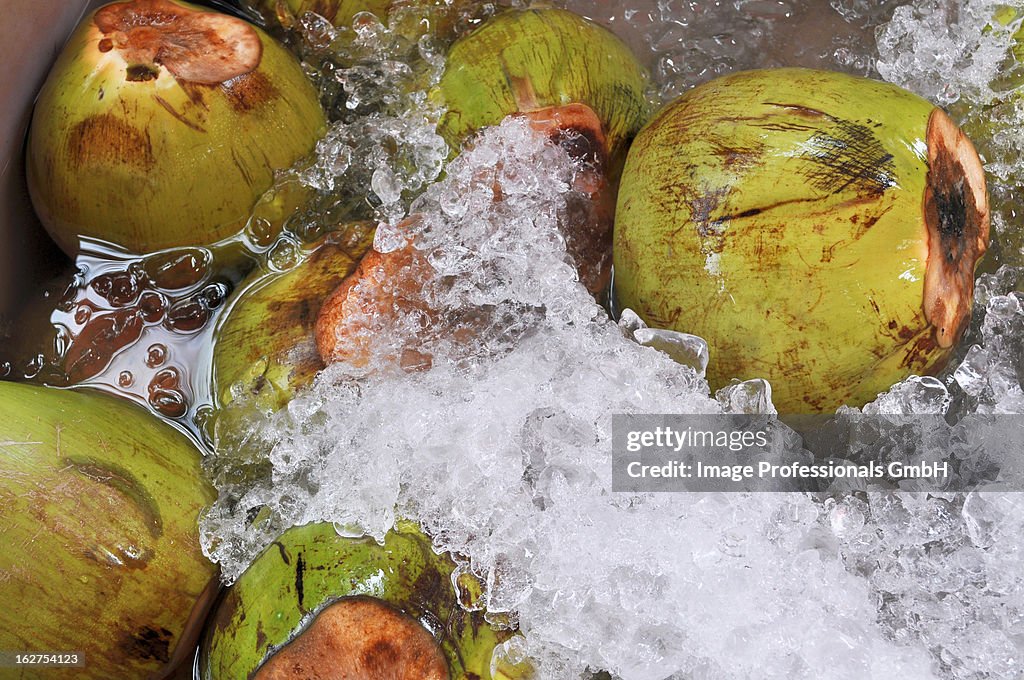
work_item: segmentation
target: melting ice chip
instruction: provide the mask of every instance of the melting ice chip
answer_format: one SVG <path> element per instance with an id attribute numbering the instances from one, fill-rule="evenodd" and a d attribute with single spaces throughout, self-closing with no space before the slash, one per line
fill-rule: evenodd
<path id="1" fill-rule="evenodd" d="M 666 354 L 675 362 L 692 368 L 700 377 L 704 377 L 709 359 L 709 352 L 707 342 L 698 336 L 665 329 L 651 329 L 632 309 L 626 308 L 621 313 L 618 324 L 625 336 L 633 339 L 640 345 L 658 350 Z"/>
<path id="2" fill-rule="evenodd" d="M 773 414 L 777 413 L 771 398 L 771 384 L 766 380 L 760 378 L 741 382 L 736 382 L 717 391 L 714 396 L 722 405 L 724 410 L 729 413 L 746 414 Z"/>
<path id="3" fill-rule="evenodd" d="M 371 179 L 371 188 L 383 204 L 389 204 L 397 202 L 401 197 L 402 189 L 402 185 L 400 181 L 390 169 L 386 167 L 380 167 L 375 170 Z"/>
<path id="4" fill-rule="evenodd" d="M 631 309 L 626 308 L 621 313 L 618 324 L 627 337 L 635 338 L 635 331 L 648 328 L 647 324 Z"/>
<path id="5" fill-rule="evenodd" d="M 965 393 L 974 398 L 981 398 L 988 389 L 986 370 L 988 366 L 988 358 L 983 348 L 975 344 L 970 348 L 961 365 L 957 367 L 953 375 L 956 382 Z"/>
<path id="6" fill-rule="evenodd" d="M 828 512 L 830 527 L 837 537 L 846 540 L 856 537 L 865 526 L 868 508 L 865 502 L 854 496 L 850 495 L 837 502 L 833 499 L 826 500 L 825 507 Z"/>
<path id="7" fill-rule="evenodd" d="M 889 391 L 879 395 L 877 399 L 863 407 L 863 413 L 869 415 L 916 415 L 943 414 L 948 409 L 951 399 L 947 389 L 942 382 L 931 376 L 912 376 L 893 386 Z"/>
<path id="8" fill-rule="evenodd" d="M 983 549 L 991 548 L 998 540 L 1016 540 L 1019 536 L 1021 521 L 1024 517 L 1024 498 L 1019 494 L 1012 494 L 977 492 L 971 492 L 966 498 L 961 511 L 965 524 L 967 534 L 974 545 Z M 1007 522 L 1011 518 L 1013 522 Z"/>
<path id="9" fill-rule="evenodd" d="M 660 329 L 640 328 L 633 332 L 634 339 L 641 345 L 662 351 L 679 364 L 689 366 L 695 370 L 699 376 L 704 377 L 709 359 L 709 353 L 706 341 L 695 335 Z"/>

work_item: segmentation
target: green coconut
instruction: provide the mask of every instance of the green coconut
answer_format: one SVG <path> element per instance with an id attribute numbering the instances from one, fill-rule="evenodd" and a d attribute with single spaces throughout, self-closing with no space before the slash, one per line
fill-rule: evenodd
<path id="1" fill-rule="evenodd" d="M 47 230 L 68 254 L 77 253 L 81 237 L 103 240 L 138 254 L 177 246 L 210 244 L 239 232 L 257 200 L 272 184 L 274 171 L 289 166 L 310 152 L 326 126 L 316 91 L 293 55 L 260 30 L 237 18 L 174 0 L 135 0 L 106 5 L 83 21 L 67 43 L 38 97 L 28 141 L 27 170 L 33 204 Z"/>
<path id="2" fill-rule="evenodd" d="M 523 118 L 537 132 L 563 148 L 576 163 L 579 170 L 574 188 L 588 200 L 563 226 L 568 251 L 576 263 L 582 283 L 599 299 L 604 296 L 610 276 L 611 233 L 617 181 L 627 146 L 648 117 L 647 74 L 628 47 L 611 32 L 571 12 L 550 7 L 524 10 L 509 9 L 491 18 L 452 45 L 441 80 L 431 92 L 431 100 L 444 111 L 437 128 L 455 155 L 469 137 L 484 127 L 500 124 L 508 115 Z"/>
<path id="3" fill-rule="evenodd" d="M 646 95 L 648 80 L 645 70 L 625 44 L 609 31 L 571 12 L 550 8 L 508 10 L 490 19 L 452 46 L 441 81 L 431 97 L 446 110 L 437 129 L 453 149 L 458 149 L 466 138 L 483 127 L 497 124 L 510 114 L 534 112 L 581 103 L 592 109 L 601 126 L 612 171 L 619 166 L 629 142 L 646 121 L 649 111 Z"/>
<path id="4" fill-rule="evenodd" d="M 73 677 L 87 679 L 162 677 L 161 672 L 191 659 L 205 613 L 218 589 L 217 569 L 201 553 L 198 537 L 198 514 L 215 499 L 215 491 L 202 479 L 197 449 L 182 435 L 135 406 L 101 395 L 0 382 L 0 451 L 4 460 L 0 483 L 0 524 L 3 528 L 0 556 L 0 598 L 5 604 L 0 615 L 0 650 L 79 654 L 81 666 L 74 669 Z M 15 675 L 20 678 L 48 678 L 59 670 L 22 668 Z"/>
<path id="5" fill-rule="evenodd" d="M 736 73 L 697 87 L 662 109 L 637 137 L 626 162 L 618 200 L 614 246 L 615 290 L 620 308 L 632 308 L 650 325 L 699 335 L 710 343 L 709 382 L 718 388 L 733 379 L 768 378 L 780 413 L 826 413 L 843 404 L 862 404 L 910 374 L 934 374 L 942 368 L 969 321 L 973 295 L 973 273 L 989 239 L 989 211 L 983 167 L 971 143 L 940 108 L 893 85 L 841 74 L 799 68 Z"/>
<path id="6" fill-rule="evenodd" d="M 331 524 L 312 524 L 291 529 L 266 549 L 227 591 L 207 629 L 200 659 L 202 680 L 304 678 L 366 680 L 389 678 L 416 680 L 495 680 L 530 677 L 528 667 L 492 666 L 492 650 L 514 634 L 488 624 L 479 605 L 480 583 L 465 575 L 453 578 L 456 567 L 448 556 L 434 553 L 430 540 L 413 523 L 401 522 L 379 544 L 371 539 L 340 538 Z"/>

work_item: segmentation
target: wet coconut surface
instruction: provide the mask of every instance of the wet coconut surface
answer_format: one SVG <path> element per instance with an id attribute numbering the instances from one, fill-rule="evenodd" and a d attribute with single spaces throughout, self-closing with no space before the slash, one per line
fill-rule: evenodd
<path id="1" fill-rule="evenodd" d="M 568 354 L 548 365 L 538 358 L 561 350 L 536 350 L 539 365 L 566 370 L 568 377 L 516 382 L 517 370 L 489 374 L 479 366 L 444 382 L 428 364 L 427 377 L 368 384 L 362 397 L 338 396 L 326 380 L 315 397 L 337 402 L 326 410 L 301 402 L 325 427 L 314 437 L 301 419 L 251 425 L 256 439 L 279 444 L 267 457 L 283 471 L 274 478 L 223 489 L 236 510 L 219 505 L 205 523 L 209 553 L 236 574 L 275 531 L 300 518 L 322 517 L 375 534 L 387 527 L 387 507 L 421 517 L 442 548 L 483 557 L 471 567 L 491 585 L 490 605 L 516 616 L 544 677 L 560 677 L 565 668 L 606 667 L 626 678 L 665 677 L 661 671 L 743 677 L 803 677 L 847 667 L 852 677 L 1009 677 L 1020 668 L 1021 559 L 1008 545 L 1022 538 L 1021 510 L 1011 496 L 946 494 L 898 499 L 878 493 L 795 498 L 638 500 L 628 515 L 615 503 L 601 504 L 600 465 L 579 464 L 600 449 L 602 411 L 578 391 L 615 395 L 585 368 L 602 361 L 608 371 L 623 371 L 621 346 L 589 346 L 565 328 L 542 326 L 539 335 L 585 355 L 577 364 Z M 206 422 L 213 399 L 208 373 L 218 316 L 245 276 L 246 266 L 214 267 L 220 252 L 240 251 L 278 271 L 295 267 L 325 225 L 309 213 L 358 204 L 356 215 L 398 223 L 409 205 L 401 190 L 419 190 L 439 173 L 395 168 L 436 147 L 422 123 L 401 110 L 424 102 L 395 93 L 409 82 L 401 66 L 413 53 L 367 19 L 361 45 L 330 49 L 330 29 L 308 20 L 295 40 L 318 78 L 343 88 L 335 125 L 315 159 L 278 181 L 309 183 L 327 197 L 295 221 L 281 238 L 262 232 L 258 220 L 239 238 L 213 249 L 190 249 L 129 258 L 99 244 L 41 296 L 34 290 L 2 356 L 4 377 L 61 386 L 86 385 L 131 398 L 211 445 Z M 943 46 L 953 52 L 974 28 L 979 36 L 988 4 L 973 2 L 960 18 L 897 3 L 772 1 L 631 3 L 625 9 L 590 0 L 569 0 L 566 7 L 591 17 L 621 35 L 651 67 L 658 96 L 665 99 L 722 73 L 748 68 L 802 65 L 887 78 L 932 98 L 939 91 L 928 53 L 915 53 L 907 36 L 953 24 Z M 986 197 L 975 190 L 979 169 L 963 162 L 962 141 L 939 118 L 930 127 L 931 190 L 923 206 L 930 226 L 927 312 L 939 343 L 961 342 L 940 381 L 902 383 L 874 406 L 875 412 L 947 409 L 1020 413 L 1024 406 L 1008 382 L 1021 365 L 1022 304 L 1013 296 L 1022 259 L 1010 235 L 1019 207 L 1010 189 L 1015 170 L 997 130 L 984 132 L 972 112 L 972 82 L 963 77 L 959 101 L 948 103 L 989 162 L 1005 164 L 991 177 L 993 246 L 976 274 L 958 265 L 987 247 Z M 645 355 L 626 355 L 633 381 L 672 382 L 672 390 L 643 386 L 642 408 L 710 408 L 700 387 Z M 121 16 L 107 16 L 111 45 L 141 64 L 158 62 L 200 81 L 207 76 L 175 61 L 175 50 L 155 45 Z M 408 458 L 400 463 L 371 441 L 369 411 L 390 424 L 419 408 L 421 437 L 403 430 L 392 446 Z M 462 475 L 455 483 L 410 483 L 415 470 L 453 479 L 473 458 L 453 433 L 460 428 L 495 444 L 483 460 L 491 468 Z M 497 393 L 503 382 L 535 395 L 536 407 L 511 397 L 471 400 L 463 419 L 454 400 L 431 404 L 446 389 Z M 608 629 L 579 631 L 574 652 L 559 646 L 573 622 L 604 619 Z M 451 444 L 449 465 L 420 454 L 432 435 L 437 446 Z M 340 474 L 375 499 L 353 498 L 326 480 Z M 364 446 L 363 473 L 345 458 L 344 440 Z M 295 479 L 319 466 L 328 471 L 313 493 Z M 254 528 L 238 516 L 269 507 L 271 523 Z M 980 274 L 973 316 L 969 297 L 949 295 Z M 443 195 L 425 207 L 450 216 L 458 211 Z M 853 651 L 823 650 L 840 635 L 851 635 Z M 296 493 L 301 513 L 282 510 L 281 498 Z M 901 52 L 918 59 L 901 71 L 890 66 Z M 519 532 L 491 508 L 499 504 L 524 528 Z M 905 448 L 924 435 L 887 433 Z M 558 595 L 592 603 L 581 607 L 552 604 Z M 968 187 L 944 178 L 962 172 L 972 179 Z M 585 305 L 588 297 L 567 295 L 561 305 Z M 475 429 L 470 417 L 496 423 L 491 430 Z M 567 278 L 542 290 L 549 295 L 570 284 Z M 1010 612 L 1002 622 L 986 613 L 998 607 Z M 400 388 L 407 406 L 388 405 Z M 474 520 L 461 523 L 445 518 L 454 511 Z M 802 643 L 771 647 L 782 636 Z M 547 210 L 544 201 L 513 206 Z M 227 59 L 245 65 L 245 49 Z M 1010 464 L 992 457 L 977 466 Z M 352 155 L 377 154 L 362 165 Z M 483 219 L 511 221 L 506 212 Z M 555 555 L 575 554 L 570 566 Z M 522 469 L 514 452 L 530 458 Z M 394 484 L 376 486 L 374 474 Z"/>

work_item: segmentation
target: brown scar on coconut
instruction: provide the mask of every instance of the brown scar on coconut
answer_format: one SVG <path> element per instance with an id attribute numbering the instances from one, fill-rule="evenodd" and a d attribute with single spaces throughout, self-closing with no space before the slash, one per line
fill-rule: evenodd
<path id="1" fill-rule="evenodd" d="M 144 81 L 158 78 L 162 66 L 178 80 L 197 84 L 216 85 L 247 74 L 259 67 L 263 48 L 259 36 L 253 28 L 242 20 L 222 14 L 194 10 L 167 0 L 136 0 L 111 4 L 97 11 L 93 20 L 104 37 L 98 41 L 97 48 L 102 54 L 116 50 L 127 64 L 126 79 L 132 81 Z"/>
<path id="2" fill-rule="evenodd" d="M 448 680 L 450 676 L 443 653 L 431 634 L 417 621 L 379 600 L 362 597 L 353 597 L 340 600 L 324 609 L 304 631 L 268 659 L 253 676 L 253 680 L 291 680 L 315 678 L 319 680 Z"/>
<path id="3" fill-rule="evenodd" d="M 933 329 L 935 341 L 941 348 L 950 348 L 959 340 L 968 325 L 973 299 L 975 266 L 987 250 L 990 230 L 990 212 L 982 161 L 971 142 L 943 110 L 936 108 L 929 118 L 926 137 L 929 169 L 923 204 L 924 219 L 927 231 L 927 262 L 925 274 L 923 309 L 927 320 Z"/>

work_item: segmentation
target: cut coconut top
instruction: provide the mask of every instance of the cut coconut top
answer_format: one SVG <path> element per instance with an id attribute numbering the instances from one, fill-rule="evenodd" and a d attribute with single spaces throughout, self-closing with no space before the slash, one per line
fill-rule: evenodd
<path id="1" fill-rule="evenodd" d="M 936 108 L 929 118 L 926 138 L 929 168 L 923 206 L 927 235 L 928 256 L 925 275 L 923 308 L 927 320 L 934 328 L 935 340 L 942 349 L 952 347 L 963 332 L 970 318 L 973 295 L 975 265 L 988 248 L 990 215 L 983 165 L 971 142 L 942 109 Z"/>
<path id="2" fill-rule="evenodd" d="M 293 680 L 315 678 L 323 680 L 449 680 L 449 674 L 446 662 L 438 644 L 427 630 L 415 620 L 380 600 L 366 597 L 353 597 L 340 600 L 324 609 L 308 628 L 269 659 L 255 674 L 254 680 Z"/>
<path id="3" fill-rule="evenodd" d="M 102 52 L 117 50 L 128 64 L 126 78 L 131 81 L 155 80 L 159 73 L 159 66 L 163 66 L 179 80 L 202 84 L 215 85 L 249 73 L 259 66 L 262 56 L 262 43 L 255 29 L 244 21 L 224 14 L 185 7 L 169 0 L 133 0 L 111 4 L 98 10 L 92 19 L 104 36 L 99 42 L 98 49 Z"/>
<path id="4" fill-rule="evenodd" d="M 591 167 L 602 173 L 607 166 L 608 145 L 601 121 L 592 108 L 584 104 L 574 103 L 561 106 L 541 108 L 529 108 L 521 107 L 521 113 L 513 114 L 526 119 L 532 129 L 548 137 L 552 142 L 565 150 L 573 160 Z"/>

